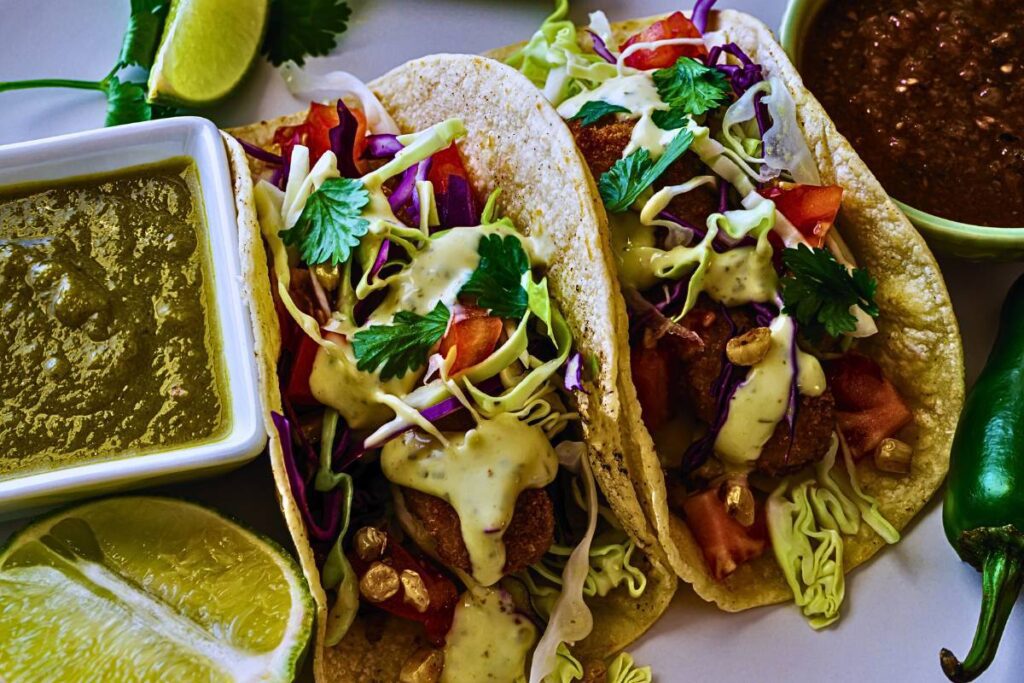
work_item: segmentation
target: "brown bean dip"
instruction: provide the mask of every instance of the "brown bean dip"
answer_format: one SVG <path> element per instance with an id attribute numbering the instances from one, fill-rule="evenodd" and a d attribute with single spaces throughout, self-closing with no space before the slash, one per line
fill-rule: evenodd
<path id="1" fill-rule="evenodd" d="M 855 3 L 835 0 L 826 4 L 813 23 L 805 41 L 800 68 L 809 87 L 886 188 L 896 198 L 920 210 L 967 223 L 1005 227 L 1024 227 L 1024 0 L 860 0 Z"/>

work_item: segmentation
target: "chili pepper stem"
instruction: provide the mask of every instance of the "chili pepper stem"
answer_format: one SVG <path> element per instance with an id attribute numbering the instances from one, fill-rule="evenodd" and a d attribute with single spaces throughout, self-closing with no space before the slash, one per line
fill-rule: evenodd
<path id="1" fill-rule="evenodd" d="M 36 88 L 68 88 L 92 90 L 104 90 L 104 81 L 90 81 L 66 79 L 35 79 L 33 80 L 0 82 L 0 92 L 10 91 L 14 90 Z"/>
<path id="2" fill-rule="evenodd" d="M 948 678 L 956 683 L 961 683 L 974 680 L 990 665 L 995 655 L 1004 628 L 1024 581 L 1024 556 L 1017 551 L 1004 548 L 990 550 L 986 557 L 982 568 L 983 598 L 979 622 L 971 650 L 961 663 L 950 650 L 942 649 L 940 656 L 942 669 Z"/>

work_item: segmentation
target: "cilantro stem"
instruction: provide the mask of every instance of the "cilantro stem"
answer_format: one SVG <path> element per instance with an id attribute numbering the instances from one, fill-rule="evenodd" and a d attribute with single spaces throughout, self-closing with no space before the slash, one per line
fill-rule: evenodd
<path id="1" fill-rule="evenodd" d="M 34 79 L 28 80 L 0 82 L 0 92 L 10 91 L 14 90 L 36 88 L 48 88 L 52 87 L 61 88 L 68 88 L 104 91 L 104 83 L 99 81 L 90 81 L 67 79 Z"/>

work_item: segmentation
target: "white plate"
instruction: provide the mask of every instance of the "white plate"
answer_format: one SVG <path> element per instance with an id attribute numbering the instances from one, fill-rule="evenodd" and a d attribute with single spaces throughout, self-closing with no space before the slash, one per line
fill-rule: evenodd
<path id="1" fill-rule="evenodd" d="M 980 602 L 980 576 L 957 559 L 942 535 L 939 504 L 933 503 L 896 548 L 890 548 L 849 577 L 844 620 L 825 633 L 812 632 L 792 606 L 765 608 L 734 615 L 719 612 L 683 587 L 665 618 L 631 650 L 641 662 L 653 665 L 660 682 L 848 681 L 858 683 L 881 681 L 944 681 L 938 665 L 938 650 L 945 645 L 961 656 L 969 647 Z M 331 61 L 369 79 L 414 56 L 443 51 L 480 51 L 526 38 L 550 11 L 550 0 L 427 0 L 353 2 L 353 21 Z M 0 0 L 0 78 L 59 76 L 85 78 L 104 74 L 114 59 L 128 3 L 82 3 L 77 0 L 24 1 Z M 994 336 L 999 305 L 1012 280 L 1024 271 L 1020 264 L 975 265 L 944 258 L 942 264 L 963 329 L 969 383 L 978 374 Z M 90 93 L 0 94 L 0 143 L 101 125 L 104 109 Z M 269 469 L 262 460 L 234 474 L 189 486 L 175 486 L 170 492 L 198 497 L 289 542 L 279 521 L 266 510 L 273 507 Z M 237 96 L 213 114 L 219 124 L 232 125 L 289 113 L 305 106 L 290 97 L 274 71 L 263 63 Z M 982 682 L 1006 683 L 1024 680 L 1024 606 L 1019 605 L 1007 628 L 997 660 Z M 613 20 L 690 8 L 692 0 L 575 0 L 572 5 L 576 23 L 585 23 L 588 12 L 603 8 Z M 777 28 L 786 0 L 720 0 L 720 5 L 750 12 Z M 254 502 L 253 490 L 265 493 Z"/>
<path id="2" fill-rule="evenodd" d="M 0 481 L 0 516 L 21 513 L 77 498 L 190 477 L 214 474 L 248 461 L 262 450 L 266 440 L 256 389 L 255 361 L 248 312 L 241 295 L 237 232 L 232 185 L 224 146 L 218 128 L 206 118 L 180 117 L 0 146 L 0 187 L 38 181 L 48 181 L 109 172 L 185 156 L 196 163 L 206 238 L 200 242 L 211 267 L 206 286 L 213 288 L 216 324 L 226 383 L 224 396 L 230 426 L 225 434 L 205 443 L 61 468 Z"/>

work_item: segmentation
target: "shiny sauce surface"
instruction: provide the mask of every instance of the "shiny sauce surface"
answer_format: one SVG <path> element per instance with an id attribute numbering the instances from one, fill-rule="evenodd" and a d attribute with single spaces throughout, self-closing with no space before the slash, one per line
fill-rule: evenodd
<path id="1" fill-rule="evenodd" d="M 0 189 L 0 394 L 0 478 L 48 469 L 74 462 L 136 454 L 210 440 L 227 429 L 224 371 L 220 364 L 219 334 L 214 309 L 211 275 L 196 171 L 191 160 L 181 159 L 100 176 Z"/>
<path id="2" fill-rule="evenodd" d="M 831 0 L 815 18 L 805 40 L 800 65 L 806 84 L 891 195 L 915 208 L 952 220 L 997 227 L 1024 227 L 1024 0 Z"/>

